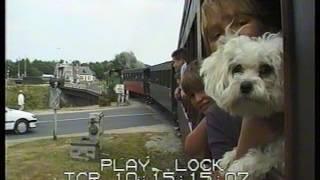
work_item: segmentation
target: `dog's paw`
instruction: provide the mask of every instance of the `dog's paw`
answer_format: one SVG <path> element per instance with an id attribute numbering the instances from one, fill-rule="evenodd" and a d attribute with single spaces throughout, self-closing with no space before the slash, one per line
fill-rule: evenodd
<path id="1" fill-rule="evenodd" d="M 264 151 L 260 148 L 251 148 L 253 149 L 249 149 L 248 153 L 243 157 L 239 159 L 232 162 L 232 163 L 227 170 L 230 172 L 239 172 L 248 173 L 249 175 L 249 179 L 255 179 L 253 180 L 263 179 L 268 172 L 274 167 L 278 164 L 281 157 L 274 153 L 276 151 Z"/>
<path id="2" fill-rule="evenodd" d="M 236 155 L 236 150 L 235 148 L 231 151 L 229 151 L 224 154 L 222 159 L 219 160 L 219 166 L 224 170 L 226 170 L 229 164 L 231 164 L 234 159 L 235 159 Z"/>
<path id="3" fill-rule="evenodd" d="M 251 180 L 252 179 L 259 179 L 259 177 L 269 171 L 269 168 L 265 167 L 265 162 L 268 161 L 267 157 L 263 155 L 262 151 L 261 151 L 258 149 L 250 149 L 248 153 L 243 157 L 233 162 L 228 169 L 228 171 L 233 172 L 237 172 L 248 173 Z"/>

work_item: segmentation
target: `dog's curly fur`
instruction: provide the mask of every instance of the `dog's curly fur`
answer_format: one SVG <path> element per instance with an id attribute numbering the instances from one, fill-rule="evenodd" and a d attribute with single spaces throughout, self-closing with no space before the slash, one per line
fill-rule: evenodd
<path id="1" fill-rule="evenodd" d="M 204 60 L 200 70 L 200 73 L 204 80 L 206 93 L 216 101 L 217 105 L 231 114 L 241 116 L 245 119 L 255 116 L 263 117 L 267 117 L 274 113 L 283 111 L 283 81 L 282 56 L 283 50 L 282 43 L 283 39 L 280 33 L 275 34 L 267 33 L 262 36 L 255 38 L 233 34 L 228 34 L 221 39 L 217 50 Z M 227 152 L 221 162 L 221 166 L 228 169 L 226 171 L 245 171 L 250 173 L 250 179 L 261 179 L 272 168 L 279 168 L 283 166 L 282 162 L 284 145 L 282 137 L 263 147 L 258 147 L 250 150 L 245 156 L 238 160 L 233 161 L 236 151 Z"/>

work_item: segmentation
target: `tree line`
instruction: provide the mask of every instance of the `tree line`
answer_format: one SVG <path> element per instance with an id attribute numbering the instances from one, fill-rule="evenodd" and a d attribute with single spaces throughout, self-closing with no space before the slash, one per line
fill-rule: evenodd
<path id="1" fill-rule="evenodd" d="M 81 66 L 89 66 L 91 70 L 95 72 L 96 78 L 101 80 L 106 78 L 106 73 L 111 70 L 118 69 L 122 69 L 141 68 L 147 66 L 139 61 L 135 56 L 133 52 L 122 52 L 116 55 L 112 60 L 105 60 L 101 62 L 95 62 L 83 63 L 79 60 L 68 61 L 64 60 L 60 60 L 44 61 L 39 59 L 35 59 L 31 62 L 29 58 L 24 58 L 17 61 L 13 61 L 9 59 L 5 60 L 6 73 L 9 69 L 9 77 L 14 78 L 18 77 L 18 69 L 20 69 L 20 76 L 25 72 L 25 63 L 26 65 L 26 70 L 27 76 L 38 77 L 43 75 L 41 74 L 54 74 L 55 65 L 58 63 L 65 63 L 78 64 Z"/>

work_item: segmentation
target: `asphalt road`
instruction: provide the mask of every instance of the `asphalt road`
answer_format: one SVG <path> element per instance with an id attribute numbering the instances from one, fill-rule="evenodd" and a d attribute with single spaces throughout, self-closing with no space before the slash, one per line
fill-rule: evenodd
<path id="1" fill-rule="evenodd" d="M 146 105 L 140 104 L 141 105 L 133 106 L 121 107 L 114 109 L 103 110 L 102 112 L 104 113 L 103 126 L 104 130 L 119 129 L 132 127 L 153 125 L 162 124 L 164 123 L 163 117 L 159 112 L 154 110 Z M 88 132 L 88 127 L 89 113 L 96 111 L 76 112 L 69 112 L 61 114 L 58 110 L 57 121 L 57 136 L 62 135 L 80 133 L 84 133 Z M 52 136 L 53 123 L 54 117 L 52 113 L 47 115 L 38 115 L 38 123 L 36 128 L 27 133 L 23 135 L 17 135 L 12 132 L 8 131 L 6 134 L 6 140 L 24 139 L 29 138 L 39 137 Z"/>

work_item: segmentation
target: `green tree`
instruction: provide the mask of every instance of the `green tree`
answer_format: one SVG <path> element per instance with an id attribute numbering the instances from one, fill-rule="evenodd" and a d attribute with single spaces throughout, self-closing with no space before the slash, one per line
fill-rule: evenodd
<path id="1" fill-rule="evenodd" d="M 89 63 L 89 65 L 90 69 L 96 73 L 96 78 L 102 80 L 104 77 L 104 73 L 105 69 L 102 63 L 96 62 L 94 63 Z"/>
<path id="2" fill-rule="evenodd" d="M 146 66 L 142 63 L 143 62 L 138 61 L 133 52 L 121 52 L 121 53 L 116 55 L 114 59 L 111 61 L 112 65 L 111 65 L 113 69 L 125 69 L 138 68 L 142 68 Z"/>
<path id="3" fill-rule="evenodd" d="M 72 61 L 73 66 L 74 65 L 78 64 L 79 66 L 81 64 L 79 60 L 76 60 Z"/>
<path id="4" fill-rule="evenodd" d="M 49 62 L 51 61 L 43 61 L 35 59 L 32 63 L 32 67 L 33 67 L 37 68 L 40 72 L 42 74 L 53 74 L 54 72 L 55 64 L 57 64 L 53 61 Z"/>
<path id="5" fill-rule="evenodd" d="M 90 64 L 86 63 L 81 63 L 81 66 L 88 66 Z"/>

